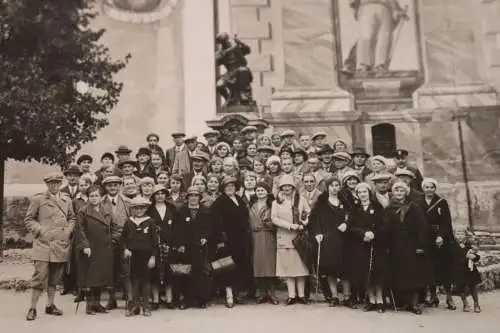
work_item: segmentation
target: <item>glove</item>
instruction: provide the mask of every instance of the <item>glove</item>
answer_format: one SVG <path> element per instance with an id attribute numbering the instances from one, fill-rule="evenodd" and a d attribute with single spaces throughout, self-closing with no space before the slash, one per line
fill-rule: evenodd
<path id="1" fill-rule="evenodd" d="M 130 250 L 126 249 L 124 251 L 124 257 L 127 258 L 131 257 L 132 256 L 132 252 Z"/>
<path id="2" fill-rule="evenodd" d="M 207 239 L 203 238 L 200 240 L 200 243 L 203 247 L 206 243 L 207 245 Z"/>
<path id="3" fill-rule="evenodd" d="M 149 269 L 153 269 L 155 267 L 156 261 L 155 256 L 151 256 L 149 260 L 148 261 L 147 265 Z"/>
<path id="4" fill-rule="evenodd" d="M 315 236 L 316 241 L 319 243 L 321 243 L 323 240 L 324 236 L 321 234 L 319 234 Z"/>
<path id="5" fill-rule="evenodd" d="M 87 257 L 90 257 L 91 255 L 91 249 L 89 248 L 85 248 L 84 247 L 83 252 Z"/>
<path id="6" fill-rule="evenodd" d="M 436 244 L 439 248 L 440 247 L 443 245 L 443 238 L 440 236 L 439 235 L 436 239 Z"/>
<path id="7" fill-rule="evenodd" d="M 374 238 L 374 236 L 372 232 L 370 231 L 366 232 L 365 232 L 363 241 L 365 242 L 369 242 L 373 240 Z"/>
<path id="8" fill-rule="evenodd" d="M 337 229 L 342 232 L 345 232 L 347 230 L 347 226 L 346 223 L 343 223 L 339 225 Z"/>
<path id="9" fill-rule="evenodd" d="M 178 248 L 178 252 L 183 253 L 185 252 L 185 246 L 181 246 Z"/>

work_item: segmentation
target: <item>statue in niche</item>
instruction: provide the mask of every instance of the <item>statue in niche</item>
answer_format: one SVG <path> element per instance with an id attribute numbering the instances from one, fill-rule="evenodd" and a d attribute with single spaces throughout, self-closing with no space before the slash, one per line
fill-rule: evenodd
<path id="1" fill-rule="evenodd" d="M 405 24 L 409 20 L 408 11 L 408 6 L 402 7 L 397 0 L 348 0 L 350 9 L 352 9 L 358 30 L 358 39 L 351 48 L 344 62 L 343 73 L 349 76 L 356 74 L 364 76 L 372 74 L 381 77 L 386 76 L 390 69 L 391 62 L 393 59 L 395 49 L 398 45 L 402 30 Z"/>
<path id="2" fill-rule="evenodd" d="M 232 144 L 235 138 L 239 137 L 241 135 L 240 133 L 243 128 L 245 124 L 235 119 L 228 122 L 221 128 L 220 133 L 221 131 L 221 136 L 220 140 Z"/>
<path id="3" fill-rule="evenodd" d="M 217 92 L 226 100 L 226 106 L 240 105 L 245 106 L 252 106 L 256 105 L 252 95 L 252 89 L 251 84 L 253 80 L 253 75 L 249 68 L 245 56 L 251 53 L 250 47 L 241 41 L 235 36 L 231 38 L 227 33 L 220 33 L 215 38 L 216 49 L 215 57 L 217 66 L 223 66 L 227 71 L 218 78 L 216 86 Z"/>

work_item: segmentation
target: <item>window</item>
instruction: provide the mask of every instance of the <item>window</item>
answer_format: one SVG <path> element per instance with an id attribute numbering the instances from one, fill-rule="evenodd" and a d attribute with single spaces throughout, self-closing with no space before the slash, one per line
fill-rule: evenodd
<path id="1" fill-rule="evenodd" d="M 374 155 L 381 155 L 385 157 L 391 157 L 397 146 L 396 143 L 395 126 L 391 124 L 387 123 L 381 123 L 383 124 L 378 124 L 372 127 L 371 131 L 372 137 L 373 147 L 373 151 Z"/>

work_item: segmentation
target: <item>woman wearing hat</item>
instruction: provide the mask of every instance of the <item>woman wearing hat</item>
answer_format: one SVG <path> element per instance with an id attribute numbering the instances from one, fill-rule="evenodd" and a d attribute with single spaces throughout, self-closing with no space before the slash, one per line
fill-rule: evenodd
<path id="1" fill-rule="evenodd" d="M 225 142 L 220 142 L 216 144 L 215 149 L 215 156 L 219 157 L 219 158 L 223 159 L 230 156 L 231 150 L 231 148 L 229 144 Z"/>
<path id="2" fill-rule="evenodd" d="M 277 254 L 276 275 L 283 278 L 287 284 L 288 296 L 287 305 L 291 305 L 297 302 L 303 304 L 307 303 L 305 296 L 305 286 L 306 278 L 309 274 L 308 263 L 304 263 L 292 242 L 299 232 L 305 228 L 308 222 L 308 217 L 310 209 L 306 201 L 299 193 L 296 189 L 293 177 L 289 175 L 285 175 L 281 179 L 279 186 L 279 190 L 276 201 L 273 202 L 271 210 L 271 219 L 273 224 L 277 226 Z"/>
<path id="3" fill-rule="evenodd" d="M 134 174 L 139 178 L 149 177 L 153 178 L 155 177 L 155 173 L 152 166 L 151 165 L 151 151 L 149 148 L 145 147 L 140 147 L 136 155 L 137 163 L 137 168 Z"/>
<path id="4" fill-rule="evenodd" d="M 273 183 L 273 178 L 267 173 L 265 161 L 261 158 L 257 158 L 253 160 L 252 169 L 254 173 L 255 173 L 257 178 L 257 182 L 264 182 L 268 184 L 271 187 Z"/>
<path id="5" fill-rule="evenodd" d="M 345 173 L 343 178 L 341 179 L 342 183 L 342 187 L 339 195 L 347 205 L 347 210 L 350 211 L 359 201 L 356 192 L 356 187 L 361 181 L 359 174 L 352 170 Z"/>
<path id="6" fill-rule="evenodd" d="M 157 264 L 156 260 L 159 249 L 159 239 L 155 222 L 145 213 L 152 202 L 140 196 L 131 200 L 129 204 L 131 215 L 125 223 L 121 237 L 121 243 L 124 249 L 123 254 L 126 259 L 130 261 L 130 280 L 132 287 L 132 298 L 127 306 L 126 312 L 126 316 L 132 316 L 138 314 L 139 304 L 139 299 L 142 295 L 142 310 L 144 316 L 151 316 L 150 302 L 152 273 Z"/>
<path id="7" fill-rule="evenodd" d="M 364 290 L 368 297 L 368 301 L 365 307 L 365 311 L 372 311 L 376 310 L 380 313 L 385 312 L 383 294 L 383 288 L 389 281 L 389 260 L 388 253 L 387 234 L 384 230 L 385 226 L 385 221 L 384 208 L 377 202 L 372 200 L 371 186 L 366 183 L 358 183 L 355 188 L 356 195 L 359 199 L 358 203 L 353 207 L 349 215 L 348 226 L 348 232 L 351 239 L 348 245 L 348 251 L 350 259 L 348 263 L 347 275 L 354 289 L 359 290 Z"/>
<path id="8" fill-rule="evenodd" d="M 95 173 L 97 177 L 95 184 L 100 185 L 104 177 L 103 172 L 103 170 L 107 169 L 111 167 L 111 175 L 114 170 L 114 165 L 115 159 L 114 155 L 110 152 L 106 152 L 101 156 L 100 163 L 101 161 L 101 165 L 99 168 Z"/>
<path id="9" fill-rule="evenodd" d="M 233 150 L 232 157 L 234 157 L 237 161 L 245 156 L 245 145 L 246 139 L 243 137 L 237 137 L 233 139 L 232 146 Z"/>
<path id="10" fill-rule="evenodd" d="M 184 309 L 191 307 L 205 308 L 208 301 L 208 297 L 210 289 L 210 280 L 206 268 L 208 264 L 208 260 L 211 249 L 215 248 L 215 243 L 211 237 L 213 234 L 213 225 L 210 215 L 209 209 L 200 205 L 201 193 L 194 187 L 190 187 L 187 192 L 187 203 L 178 210 L 173 225 L 172 233 L 173 246 L 176 250 L 174 261 L 180 263 L 191 265 L 191 271 L 189 275 L 175 277 L 175 284 L 178 289 L 180 296 L 180 301 L 179 308 Z"/>
<path id="11" fill-rule="evenodd" d="M 216 234 L 218 241 L 219 256 L 231 256 L 236 264 L 235 270 L 218 277 L 220 286 L 226 288 L 226 306 L 230 308 L 234 306 L 235 300 L 238 300 L 238 295 L 239 291 L 246 290 L 252 292 L 253 283 L 252 250 L 252 235 L 249 218 L 249 212 L 246 204 L 237 194 L 237 190 L 238 182 L 236 178 L 226 177 L 223 181 L 221 187 L 221 195 L 213 204 L 211 208 L 213 220 L 217 229 Z"/>
<path id="12" fill-rule="evenodd" d="M 310 220 L 310 229 L 318 245 L 318 251 L 320 251 L 319 274 L 326 275 L 328 280 L 329 288 L 332 294 L 332 298 L 328 300 L 331 307 L 338 306 L 342 300 L 349 307 L 354 307 L 355 303 L 351 297 L 350 285 L 346 273 L 346 246 L 348 238 L 347 229 L 348 229 L 347 220 L 348 217 L 347 204 L 339 195 L 341 188 L 341 181 L 335 177 L 330 177 L 325 182 L 326 190 L 318 199 L 311 213 Z M 342 279 L 343 300 L 337 295 L 337 280 Z"/>
<path id="13" fill-rule="evenodd" d="M 93 161 L 93 157 L 87 154 L 83 154 L 77 159 L 77 163 L 80 167 L 82 172 L 82 176 L 84 175 L 88 177 L 92 180 L 92 184 L 93 183 L 97 180 L 97 176 L 93 171 L 92 173 L 91 168 Z"/>
<path id="14" fill-rule="evenodd" d="M 202 199 L 201 202 L 205 207 L 210 208 L 215 201 L 220 195 L 220 179 L 218 175 L 216 174 L 209 173 L 207 176 L 206 192 L 202 195 Z"/>
<path id="15" fill-rule="evenodd" d="M 251 197 L 249 204 L 250 218 L 250 223 L 252 227 L 253 241 L 253 271 L 256 282 L 257 289 L 262 293 L 258 301 L 259 304 L 268 302 L 277 305 L 279 302 L 274 293 L 274 287 L 276 276 L 276 230 L 271 220 L 271 208 L 274 198 L 271 193 L 271 190 L 268 184 L 264 182 L 257 182 L 255 189 L 255 195 Z"/>
<path id="16" fill-rule="evenodd" d="M 172 225 L 176 210 L 175 206 L 167 201 L 168 191 L 163 185 L 155 185 L 152 197 L 151 203 L 146 213 L 154 222 L 157 228 L 157 233 L 159 236 L 159 250 L 156 260 L 157 264 L 152 273 L 152 294 L 153 296 L 152 309 L 155 310 L 159 308 L 160 298 L 160 287 L 164 285 L 166 298 L 167 307 L 171 308 L 173 299 L 172 292 L 172 283 L 170 274 L 170 270 L 167 265 L 167 260 L 168 254 L 172 246 Z"/>
<path id="17" fill-rule="evenodd" d="M 418 290 L 434 283 L 433 277 L 432 266 L 428 245 L 428 229 L 425 214 L 420 207 L 408 199 L 409 187 L 404 182 L 398 181 L 392 185 L 393 198 L 390 204 L 386 209 L 386 214 L 388 221 L 390 260 L 392 275 L 392 287 L 396 289 L 397 293 L 403 297 L 402 301 L 406 303 L 410 311 L 418 315 L 422 314 L 422 310 L 419 305 L 418 294 Z"/>
<path id="18" fill-rule="evenodd" d="M 184 184 L 182 175 L 174 174 L 170 177 L 169 188 L 170 192 L 168 197 L 168 201 L 174 205 L 177 209 L 181 207 L 185 202 L 186 196 L 184 190 Z"/>
<path id="19" fill-rule="evenodd" d="M 144 177 L 140 179 L 139 184 L 139 191 L 141 195 L 142 196 L 146 199 L 151 201 L 151 198 L 153 194 L 155 183 L 154 179 L 150 177 Z"/>
<path id="20" fill-rule="evenodd" d="M 156 176 L 156 180 L 157 184 L 162 185 L 166 188 L 169 189 L 170 178 L 170 174 L 169 172 L 165 170 L 162 170 L 158 172 Z"/>
<path id="21" fill-rule="evenodd" d="M 280 158 L 277 156 L 272 156 L 266 160 L 266 167 L 269 175 L 272 179 L 272 183 L 274 186 L 275 182 L 275 179 L 280 177 L 282 173 L 281 162 Z"/>
<path id="22" fill-rule="evenodd" d="M 93 315 L 96 313 L 106 313 L 107 311 L 100 303 L 100 297 L 102 289 L 113 286 L 113 249 L 112 244 L 117 242 L 120 236 L 112 211 L 101 204 L 101 200 L 103 193 L 102 189 L 97 186 L 93 186 L 87 189 L 86 194 L 88 198 L 88 204 L 83 207 L 78 213 L 75 228 L 75 245 L 78 267 L 78 285 L 81 290 L 86 290 L 87 299 L 86 314 Z"/>
<path id="23" fill-rule="evenodd" d="M 293 156 L 294 169 L 294 173 L 297 177 L 301 179 L 304 174 L 308 172 L 308 164 L 307 166 L 308 155 L 304 149 L 300 148 L 299 148 L 294 151 Z"/>
<path id="24" fill-rule="evenodd" d="M 435 283 L 430 285 L 431 300 L 429 302 L 431 306 L 439 306 L 439 300 L 436 291 L 436 285 L 442 285 L 446 292 L 446 302 L 448 310 L 455 310 L 456 306 L 453 300 L 451 291 L 453 264 L 453 251 L 457 244 L 454 235 L 450 210 L 447 200 L 436 193 L 438 186 L 437 180 L 430 178 L 425 178 L 422 182 L 421 186 L 424 192 L 424 199 L 417 202 L 425 213 L 429 229 L 429 254 L 433 264 L 435 276 Z"/>

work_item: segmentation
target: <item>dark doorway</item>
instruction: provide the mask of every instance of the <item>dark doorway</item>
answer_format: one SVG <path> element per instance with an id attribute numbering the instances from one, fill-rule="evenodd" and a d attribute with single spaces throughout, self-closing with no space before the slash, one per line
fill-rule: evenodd
<path id="1" fill-rule="evenodd" d="M 378 124 L 372 127 L 371 131 L 372 137 L 373 147 L 373 151 L 374 155 L 381 155 L 385 157 L 391 157 L 397 146 L 396 141 L 395 126 L 391 124 L 387 123 L 381 123 L 383 124 Z"/>

